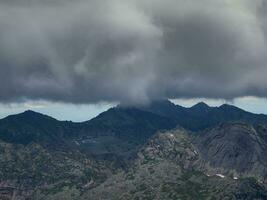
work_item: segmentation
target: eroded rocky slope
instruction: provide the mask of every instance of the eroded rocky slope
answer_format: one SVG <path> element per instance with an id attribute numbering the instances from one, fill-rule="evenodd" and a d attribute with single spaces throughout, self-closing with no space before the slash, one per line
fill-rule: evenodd
<path id="1" fill-rule="evenodd" d="M 122 200 L 127 199 L 131 200 L 136 199 L 156 199 L 160 200 L 183 199 L 260 199 L 267 199 L 267 192 L 263 184 L 254 178 L 249 177 L 237 178 L 230 176 L 225 176 L 221 174 L 207 174 L 207 169 L 199 169 L 198 165 L 201 160 L 202 155 L 197 152 L 197 148 L 192 144 L 190 136 L 182 129 L 160 133 L 150 139 L 146 145 L 140 151 L 134 167 L 127 171 L 119 173 L 109 178 L 102 184 L 91 190 L 86 192 L 82 195 L 82 199 L 91 199 L 96 197 L 101 200 L 120 199 Z"/>

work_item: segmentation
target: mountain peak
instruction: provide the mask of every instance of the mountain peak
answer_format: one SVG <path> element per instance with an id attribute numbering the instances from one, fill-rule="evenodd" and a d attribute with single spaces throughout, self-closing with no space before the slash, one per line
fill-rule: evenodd
<path id="1" fill-rule="evenodd" d="M 150 106 L 165 106 L 163 107 L 170 106 L 177 106 L 169 100 L 167 99 L 163 99 L 161 100 L 157 100 L 150 103 Z"/>
<path id="2" fill-rule="evenodd" d="M 40 116 L 44 117 L 48 117 L 48 116 L 38 112 L 36 112 L 32 110 L 27 110 L 17 115 L 29 116 L 32 117 L 37 116 L 42 117 Z"/>
<path id="3" fill-rule="evenodd" d="M 225 103 L 220 106 L 219 107 L 223 108 L 226 107 L 224 108 L 229 107 L 233 107 L 233 106 Z"/>
<path id="4" fill-rule="evenodd" d="M 22 113 L 20 114 L 41 114 L 32 110 L 26 110 Z"/>
<path id="5" fill-rule="evenodd" d="M 36 112 L 32 110 L 27 110 L 23 112 L 18 114 L 10 115 L 3 119 L 11 120 L 9 119 L 16 120 L 24 120 L 22 121 L 27 120 L 51 120 L 49 121 L 53 120 L 53 121 L 57 120 L 47 115 L 37 112 Z"/>
<path id="6" fill-rule="evenodd" d="M 191 107 L 191 109 L 206 110 L 210 108 L 210 106 L 203 102 L 200 102 Z"/>
<path id="7" fill-rule="evenodd" d="M 233 105 L 227 104 L 221 104 L 223 105 L 219 106 L 220 109 L 227 110 L 239 110 L 242 111 L 240 110 L 244 111 L 243 110 Z"/>

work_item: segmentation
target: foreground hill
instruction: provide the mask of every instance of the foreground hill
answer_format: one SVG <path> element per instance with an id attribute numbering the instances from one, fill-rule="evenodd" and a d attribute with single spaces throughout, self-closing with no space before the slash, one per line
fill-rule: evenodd
<path id="1" fill-rule="evenodd" d="M 118 170 L 109 168 L 102 162 L 97 161 L 76 150 L 67 152 L 54 151 L 46 149 L 36 144 L 26 145 L 13 145 L 1 142 L 1 179 L 2 191 L 6 188 L 6 193 L 19 199 L 26 197 L 37 200 L 66 199 L 78 200 L 83 199 L 104 199 L 108 200 L 127 199 L 197 199 L 267 199 L 265 171 L 254 171 L 255 167 L 248 167 L 244 170 L 238 165 L 228 165 L 227 160 L 220 160 L 220 154 L 225 154 L 224 148 L 217 150 L 217 155 L 210 158 L 206 153 L 211 146 L 201 146 L 206 137 L 216 130 L 216 134 L 213 138 L 209 138 L 211 145 L 219 139 L 225 137 L 225 127 L 227 127 L 227 133 L 233 138 L 238 137 L 242 133 L 249 142 L 256 142 L 249 138 L 251 133 L 247 127 L 253 128 L 247 124 L 227 123 L 205 131 L 197 137 L 191 135 L 185 130 L 180 128 L 170 131 L 160 132 L 151 137 L 138 151 L 137 156 L 134 160 L 133 165 L 124 170 Z M 255 154 L 259 151 L 263 151 L 265 147 L 256 147 L 258 148 L 238 152 L 241 158 Z M 261 168 L 262 162 L 266 162 L 267 158 L 263 155 L 261 160 L 254 160 L 253 165 Z M 233 139 L 229 146 L 234 146 L 242 149 L 243 144 Z M 263 134 L 258 140 L 266 142 Z M 244 160 L 244 167 L 251 160 Z M 220 162 L 213 164 L 217 156 Z M 259 128 L 266 133 L 265 129 Z M 236 160 L 231 160 L 234 164 Z"/>
<path id="2" fill-rule="evenodd" d="M 109 172 L 102 163 L 98 163 L 93 159 L 83 154 L 76 150 L 69 149 L 68 151 L 62 151 L 45 148 L 38 144 L 34 143 L 26 145 L 6 143 L 7 142 L 0 141 L 0 199 L 9 200 L 40 199 L 49 194 L 54 196 L 63 191 L 67 194 L 61 194 L 61 198 L 56 199 L 65 199 L 64 197 L 70 197 L 70 195 L 79 196 L 82 190 L 92 187 L 105 180 L 106 176 Z"/>
<path id="3" fill-rule="evenodd" d="M 177 130 L 159 133 L 152 137 L 144 147 L 140 151 L 134 167 L 125 172 L 121 172 L 108 178 L 105 182 L 94 188 L 86 192 L 82 195 L 82 199 L 92 199 L 97 198 L 103 200 L 113 200 L 154 199 L 158 200 L 187 199 L 238 199 L 242 200 L 251 199 L 267 199 L 267 191 L 261 183 L 257 179 L 250 177 L 237 178 L 220 174 L 213 173 L 207 174 L 207 171 L 212 171 L 212 168 L 202 169 L 199 168 L 199 163 L 205 162 L 202 158 L 203 154 L 197 152 L 198 149 L 192 143 L 190 137 L 186 131 L 178 128 Z"/>

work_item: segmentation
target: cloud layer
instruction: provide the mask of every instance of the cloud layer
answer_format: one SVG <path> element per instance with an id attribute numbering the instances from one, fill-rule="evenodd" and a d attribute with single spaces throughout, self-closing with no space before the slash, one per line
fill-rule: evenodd
<path id="1" fill-rule="evenodd" d="M 229 99 L 244 96 L 254 96 L 267 97 L 267 45 L 266 41 L 267 31 L 267 6 L 264 0 L 205 0 L 201 1 L 189 0 L 75 0 L 1 0 L 0 8 L 0 102 L 14 102 L 29 99 L 38 99 L 76 103 L 93 103 L 101 101 L 116 101 L 130 103 L 138 103 L 160 98 L 183 98 L 200 97 Z"/>

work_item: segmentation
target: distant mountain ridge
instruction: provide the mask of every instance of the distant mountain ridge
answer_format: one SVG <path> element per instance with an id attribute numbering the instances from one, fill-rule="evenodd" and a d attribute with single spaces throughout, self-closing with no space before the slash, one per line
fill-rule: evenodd
<path id="1" fill-rule="evenodd" d="M 161 115 L 162 116 L 168 117 L 176 121 L 176 123 L 185 128 L 192 131 L 199 131 L 219 124 L 223 122 L 236 121 L 241 121 L 252 124 L 263 124 L 267 123 L 267 115 L 250 113 L 232 105 L 224 104 L 218 107 L 211 107 L 206 104 L 202 102 L 198 103 L 190 108 L 183 107 L 175 104 L 167 100 L 163 101 L 159 101 L 153 102 L 148 106 L 143 108 L 144 110 Z"/>
<path id="2" fill-rule="evenodd" d="M 9 142 L 15 142 L 25 144 L 35 140 L 43 141 L 48 140 L 57 141 L 58 138 L 63 138 L 88 136 L 99 136 L 103 135 L 114 136 L 126 140 L 140 140 L 144 141 L 157 131 L 171 129 L 180 126 L 193 132 L 203 130 L 219 124 L 223 122 L 238 121 L 253 124 L 267 124 L 267 115 L 259 114 L 254 114 L 243 110 L 237 107 L 225 104 L 218 107 L 211 107 L 206 104 L 201 102 L 189 108 L 176 105 L 166 99 L 161 101 L 155 101 L 146 106 L 126 107 L 117 106 L 106 111 L 91 120 L 79 123 L 67 121 L 59 121 L 46 115 L 29 110 L 16 115 L 12 115 L 0 120 L 0 139 Z"/>

